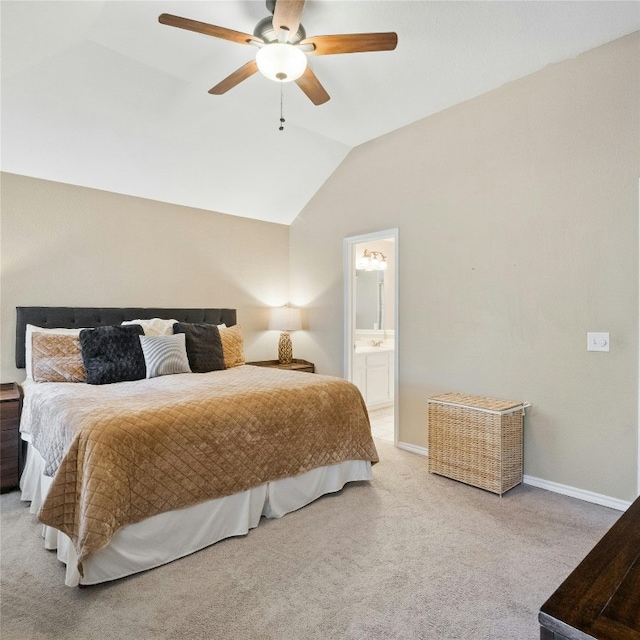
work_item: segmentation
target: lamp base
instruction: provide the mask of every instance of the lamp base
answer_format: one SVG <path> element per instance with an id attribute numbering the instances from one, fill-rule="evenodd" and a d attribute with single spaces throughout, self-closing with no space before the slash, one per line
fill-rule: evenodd
<path id="1" fill-rule="evenodd" d="M 289 332 L 282 332 L 279 339 L 278 346 L 278 358 L 280 364 L 291 364 L 292 360 L 292 344 L 291 337 Z"/>

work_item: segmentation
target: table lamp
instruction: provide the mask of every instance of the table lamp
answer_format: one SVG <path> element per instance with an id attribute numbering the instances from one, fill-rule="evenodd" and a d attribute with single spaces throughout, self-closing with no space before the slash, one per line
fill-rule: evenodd
<path id="1" fill-rule="evenodd" d="M 299 330 L 302 328 L 301 317 L 301 313 L 299 308 L 286 307 L 272 308 L 270 313 L 269 330 L 281 330 L 278 346 L 278 359 L 280 364 L 291 364 L 292 360 L 292 343 L 289 331 Z"/>

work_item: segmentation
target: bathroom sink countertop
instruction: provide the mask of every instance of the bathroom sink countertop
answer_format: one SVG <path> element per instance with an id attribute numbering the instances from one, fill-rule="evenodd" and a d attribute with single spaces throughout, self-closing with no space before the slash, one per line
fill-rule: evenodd
<path id="1" fill-rule="evenodd" d="M 385 352 L 389 351 L 393 351 L 394 349 L 393 345 L 388 345 L 382 344 L 384 345 L 376 346 L 369 345 L 361 346 L 355 346 L 355 353 L 371 353 L 384 351 Z"/>

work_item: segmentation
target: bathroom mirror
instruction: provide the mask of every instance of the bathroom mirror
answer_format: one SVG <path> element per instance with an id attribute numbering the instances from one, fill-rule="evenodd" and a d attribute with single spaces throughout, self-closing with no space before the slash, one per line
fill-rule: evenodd
<path id="1" fill-rule="evenodd" d="M 352 312 L 355 312 L 355 331 L 391 331 L 395 329 L 395 243 L 393 238 L 382 238 L 355 244 L 353 248 L 353 253 L 355 277 L 352 293 Z M 363 268 L 366 256 L 381 258 L 386 262 L 387 269 Z"/>
<path id="2" fill-rule="evenodd" d="M 385 311 L 384 307 L 385 293 L 384 289 L 385 271 L 376 271 L 356 270 L 355 302 L 356 318 L 356 330 L 385 330 Z"/>

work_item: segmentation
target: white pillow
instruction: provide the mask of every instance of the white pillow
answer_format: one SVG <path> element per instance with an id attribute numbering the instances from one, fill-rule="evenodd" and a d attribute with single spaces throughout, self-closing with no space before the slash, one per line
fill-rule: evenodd
<path id="1" fill-rule="evenodd" d="M 25 340 L 25 354 L 26 376 L 27 379 L 32 379 L 32 336 L 34 332 L 41 333 L 62 334 L 79 335 L 81 328 L 44 328 L 29 324 L 26 325 Z"/>
<path id="2" fill-rule="evenodd" d="M 182 373 L 191 373 L 190 367 L 186 350 L 186 336 L 183 332 L 175 335 L 159 336 L 139 336 L 146 364 L 146 378 L 151 378 L 163 375 Z"/>
<path id="3" fill-rule="evenodd" d="M 169 319 L 151 318 L 153 319 L 141 319 L 129 321 L 123 321 L 121 325 L 138 324 L 142 326 L 145 336 L 154 336 L 173 335 L 173 326 L 178 320 Z"/>

